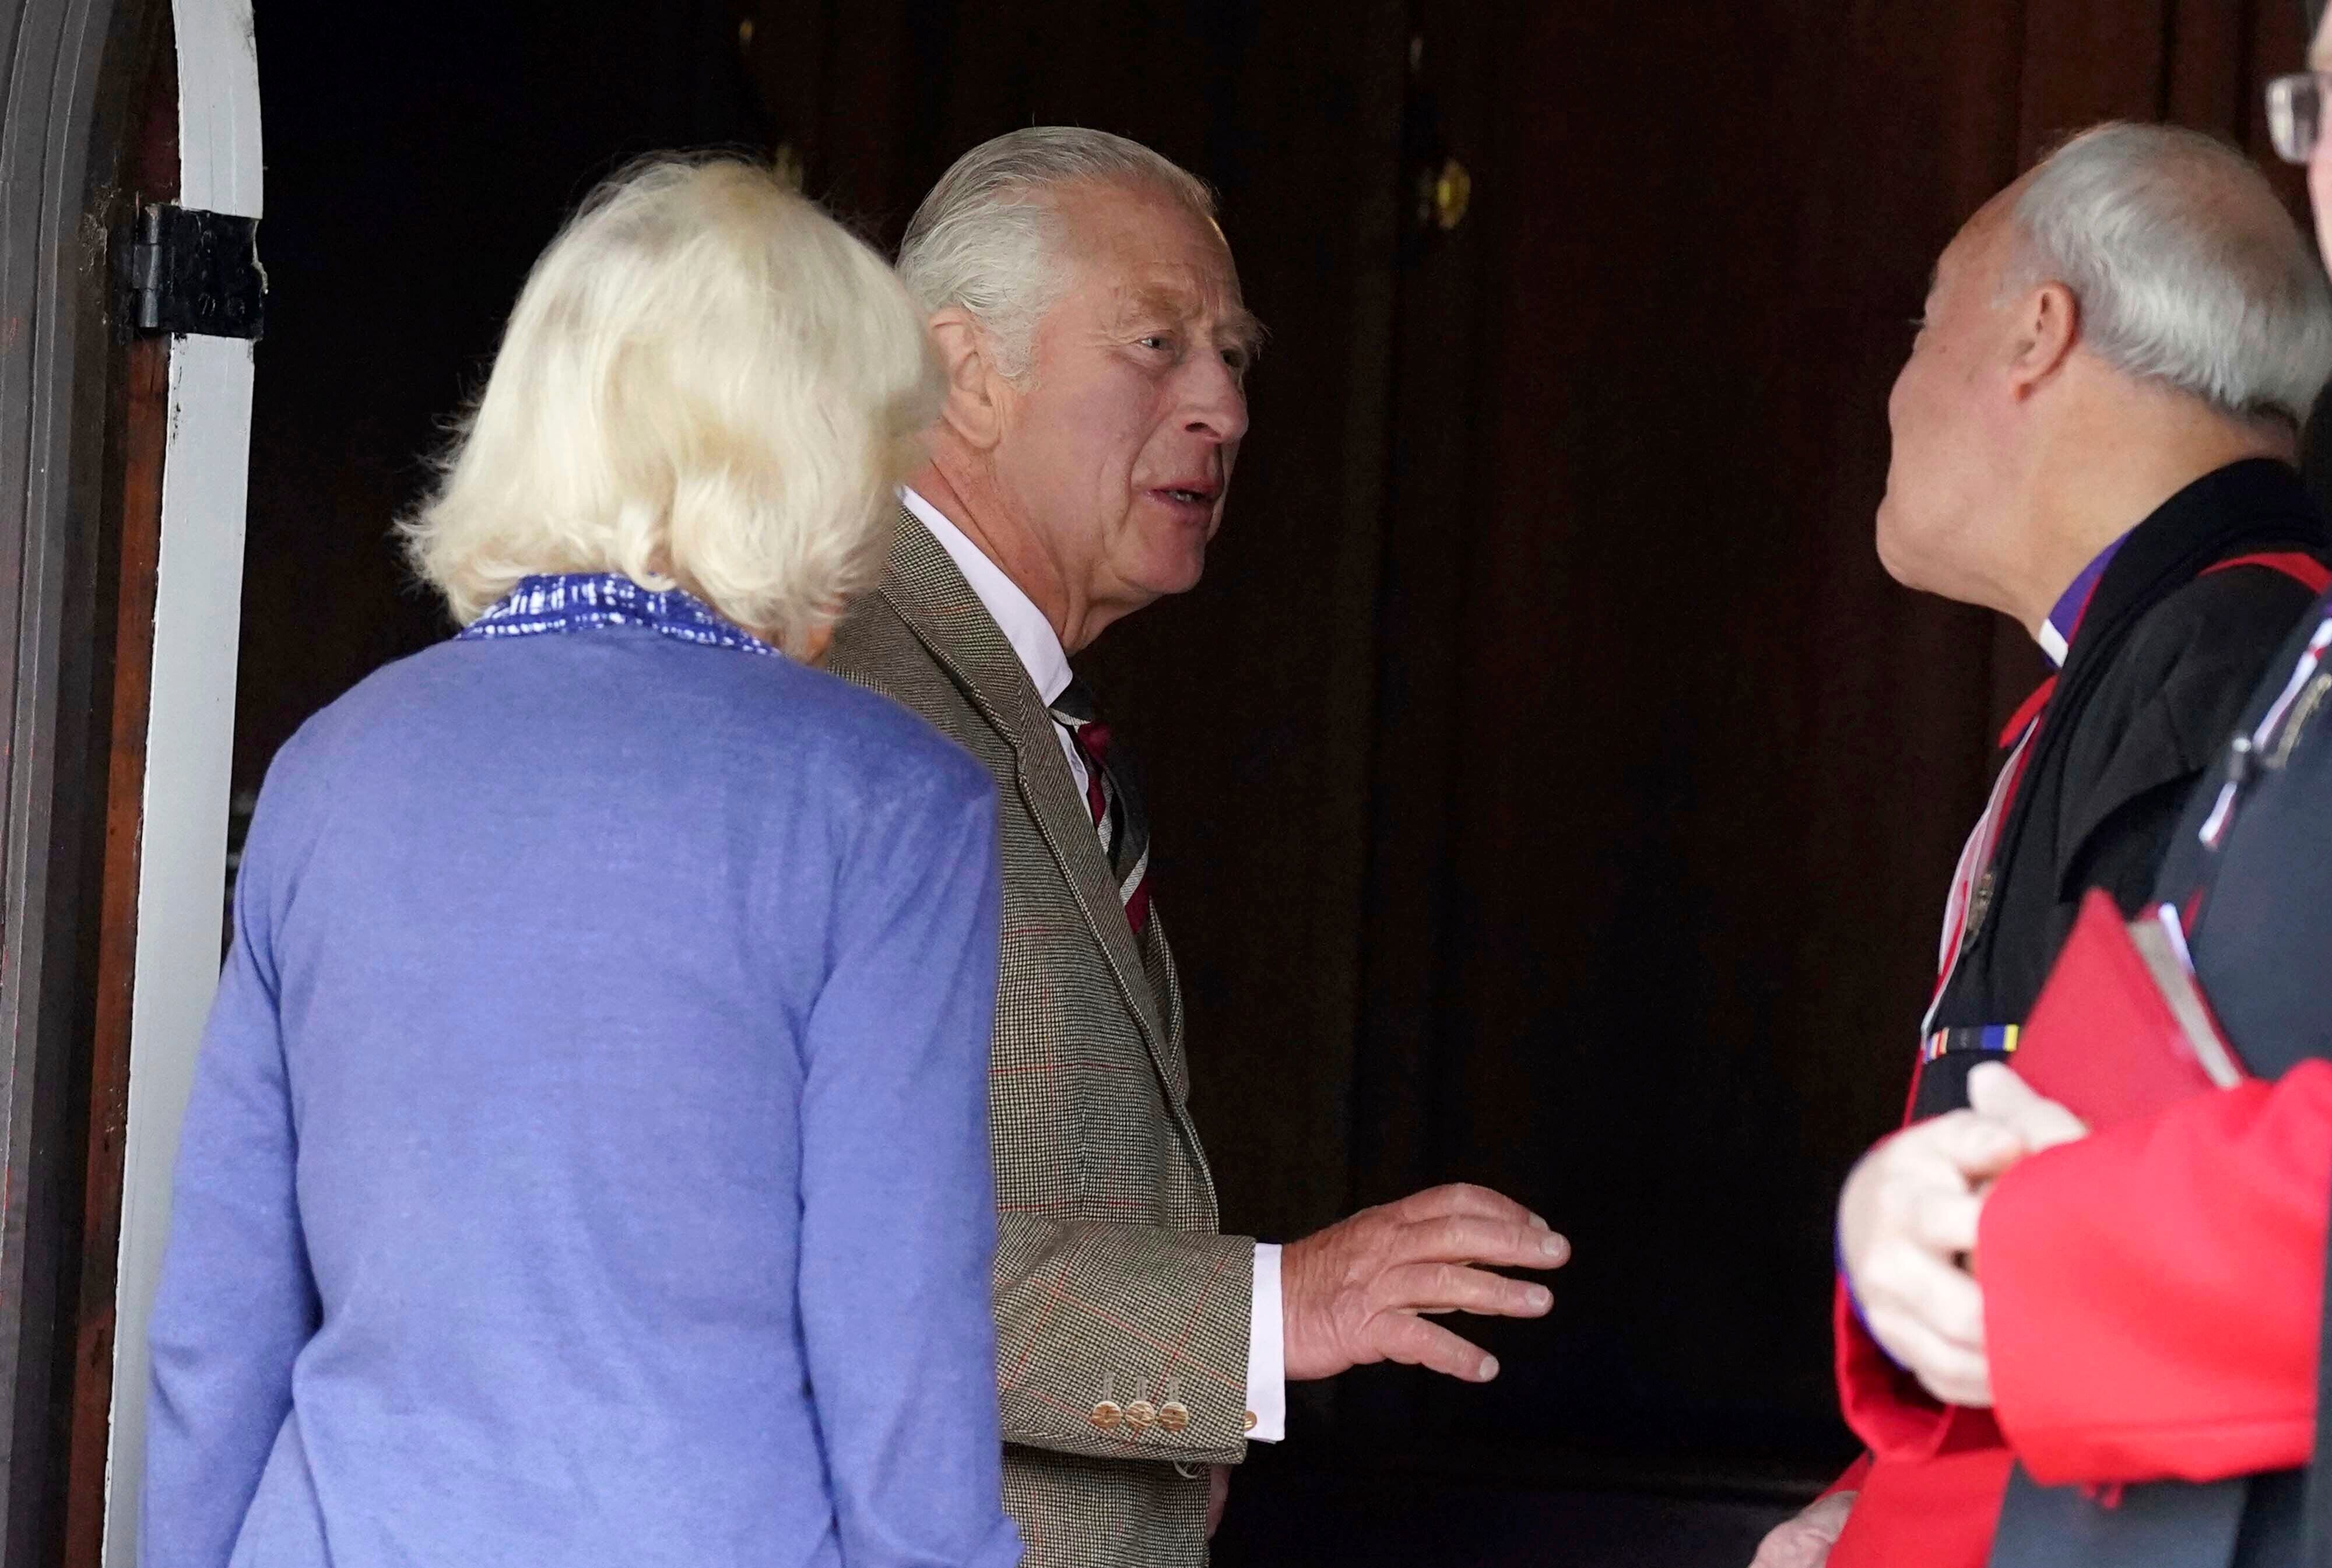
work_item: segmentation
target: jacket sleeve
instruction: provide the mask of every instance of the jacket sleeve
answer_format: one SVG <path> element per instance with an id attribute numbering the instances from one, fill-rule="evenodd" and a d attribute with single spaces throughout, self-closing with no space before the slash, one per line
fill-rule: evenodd
<path id="1" fill-rule="evenodd" d="M 1008 1212 L 1001 1216 L 994 1291 L 999 1337 L 999 1380 L 1007 1442 L 1099 1458 L 1236 1463 L 1245 1457 L 1247 1361 L 1252 1314 L 1254 1241 L 1149 1226 L 1069 1222 Z M 1123 1409 L 1139 1397 L 1160 1408 L 1173 1399 L 1189 1413 L 1179 1431 L 1167 1422 L 1097 1424 L 1094 1407 L 1106 1400 Z"/>
<path id="2" fill-rule="evenodd" d="M 1020 1560 L 1021 1543 L 1001 1509 L 1000 1446 L 991 1392 L 994 1333 L 985 1296 L 996 1236 L 986 1106 L 999 923 L 992 789 L 966 763 L 951 797 L 870 827 L 840 878 L 833 961 L 807 1024 L 801 1114 L 799 1305 L 807 1363 L 843 1560 L 858 1568 L 1008 1568 Z"/>
<path id="3" fill-rule="evenodd" d="M 1996 1415 L 2012 1449 L 2041 1484 L 2204 1481 L 2300 1465 L 2310 1453 L 2327 1207 L 2332 1205 L 2332 1063 L 2306 1062 L 2279 1081 L 2212 1094 L 2032 1158 L 2003 1176 L 1983 1208 L 1976 1264 L 1983 1286 Z"/>
<path id="4" fill-rule="evenodd" d="M 260 805 L 234 900 L 234 942 L 200 1048 L 174 1177 L 170 1234 L 148 1332 L 151 1364 L 139 1559 L 148 1568 L 225 1568 L 292 1402 L 292 1365 L 320 1321 L 295 1190 L 297 1138 L 281 1033 L 270 916 L 274 809 L 282 797 L 272 793 Z"/>

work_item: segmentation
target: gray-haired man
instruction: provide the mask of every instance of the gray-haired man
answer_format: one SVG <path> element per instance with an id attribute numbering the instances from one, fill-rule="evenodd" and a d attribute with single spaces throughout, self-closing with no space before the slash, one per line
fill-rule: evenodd
<path id="1" fill-rule="evenodd" d="M 2292 468 L 2299 430 L 2332 368 L 2332 293 L 2297 226 L 2259 172 L 2233 150 L 2195 132 L 2110 124 L 2077 138 L 1977 213 L 1939 261 L 1917 340 L 1889 401 L 1894 461 L 1877 522 L 1881 561 L 1904 584 L 2012 616 L 2059 668 L 2009 727 L 1999 782 L 1964 850 L 1945 911 L 1937 987 L 1923 1024 L 1910 1119 L 1924 1123 L 1875 1150 L 1850 1179 L 1840 1205 L 1840 1382 L 1847 1418 L 1873 1450 L 1839 1491 L 1767 1538 L 1759 1568 L 1983 1563 L 2011 1462 L 1992 1417 L 1981 1297 L 1961 1262 L 1974 1248 L 1975 1192 L 2023 1152 L 1974 1139 L 1946 1114 L 1967 1106 L 1970 1072 L 2011 1052 L 2088 888 L 2103 887 L 2132 915 L 2149 898 L 2186 798 L 2217 756 L 2275 649 L 2325 581 L 2325 529 Z"/>
<path id="2" fill-rule="evenodd" d="M 1096 131 L 1035 127 L 976 148 L 941 178 L 909 226 L 899 269 L 928 315 L 951 379 L 930 462 L 912 481 L 884 580 L 838 632 L 831 667 L 911 706 L 989 765 L 999 783 L 1006 904 L 990 1096 L 1000 1220 L 995 1277 L 1007 1499 L 1037 1564 L 1199 1564 L 1220 1505 L 1222 1468 L 1282 1431 L 1285 1379 L 1325 1378 L 1358 1362 L 1399 1359 L 1478 1382 L 1496 1374 L 1491 1358 L 1419 1315 L 1445 1309 L 1535 1317 L 1552 1305 L 1548 1291 L 1470 1265 L 1549 1268 L 1566 1259 L 1568 1245 L 1521 1206 L 1477 1188 L 1441 1187 L 1279 1248 L 1217 1234 L 1217 1198 L 1188 1102 L 1180 981 L 1148 885 L 1149 823 L 1122 753 L 1068 661 L 1116 619 L 1198 583 L 1248 420 L 1243 379 L 1259 337 L 1204 185 L 1140 145 Z"/>

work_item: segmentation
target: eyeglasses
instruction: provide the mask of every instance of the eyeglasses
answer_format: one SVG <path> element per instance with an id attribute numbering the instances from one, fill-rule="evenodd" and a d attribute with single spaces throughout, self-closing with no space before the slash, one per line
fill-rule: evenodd
<path id="1" fill-rule="evenodd" d="M 2267 86 L 2267 111 L 2271 139 L 2279 156 L 2288 162 L 2305 165 L 2310 162 L 2324 126 L 2327 91 L 2332 91 L 2332 76 L 2317 72 L 2303 72 L 2279 77 Z"/>

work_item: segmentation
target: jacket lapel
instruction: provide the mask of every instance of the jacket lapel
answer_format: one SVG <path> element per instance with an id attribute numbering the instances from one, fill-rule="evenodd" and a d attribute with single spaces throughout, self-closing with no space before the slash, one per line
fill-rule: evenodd
<path id="1" fill-rule="evenodd" d="M 1006 637 L 947 554 L 921 522 L 903 509 L 895 529 L 880 591 L 929 652 L 1009 744 L 1015 756 L 1018 790 L 1106 958 L 1116 983 L 1137 1019 L 1154 1065 L 1179 1103 L 1181 1085 L 1172 1066 L 1162 1012 L 1096 836 L 1088 807 L 1078 791 L 1055 733 L 1051 716 Z"/>

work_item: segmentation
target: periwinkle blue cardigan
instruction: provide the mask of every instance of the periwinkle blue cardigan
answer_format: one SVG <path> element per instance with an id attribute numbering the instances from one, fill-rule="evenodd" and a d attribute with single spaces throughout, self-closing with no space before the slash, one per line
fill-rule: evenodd
<path id="1" fill-rule="evenodd" d="M 1020 1548 L 1002 1509 L 989 1284 L 994 1237 L 986 1082 L 999 923 L 992 787 L 982 770 L 901 707 L 775 655 L 683 641 L 645 622 L 445 644 L 380 671 L 309 722 L 274 760 L 252 827 L 234 905 L 234 936 L 185 1125 L 153 1350 L 140 1560 L 151 1568 L 387 1568 L 418 1563 L 544 1568 L 1005 1568 Z"/>

